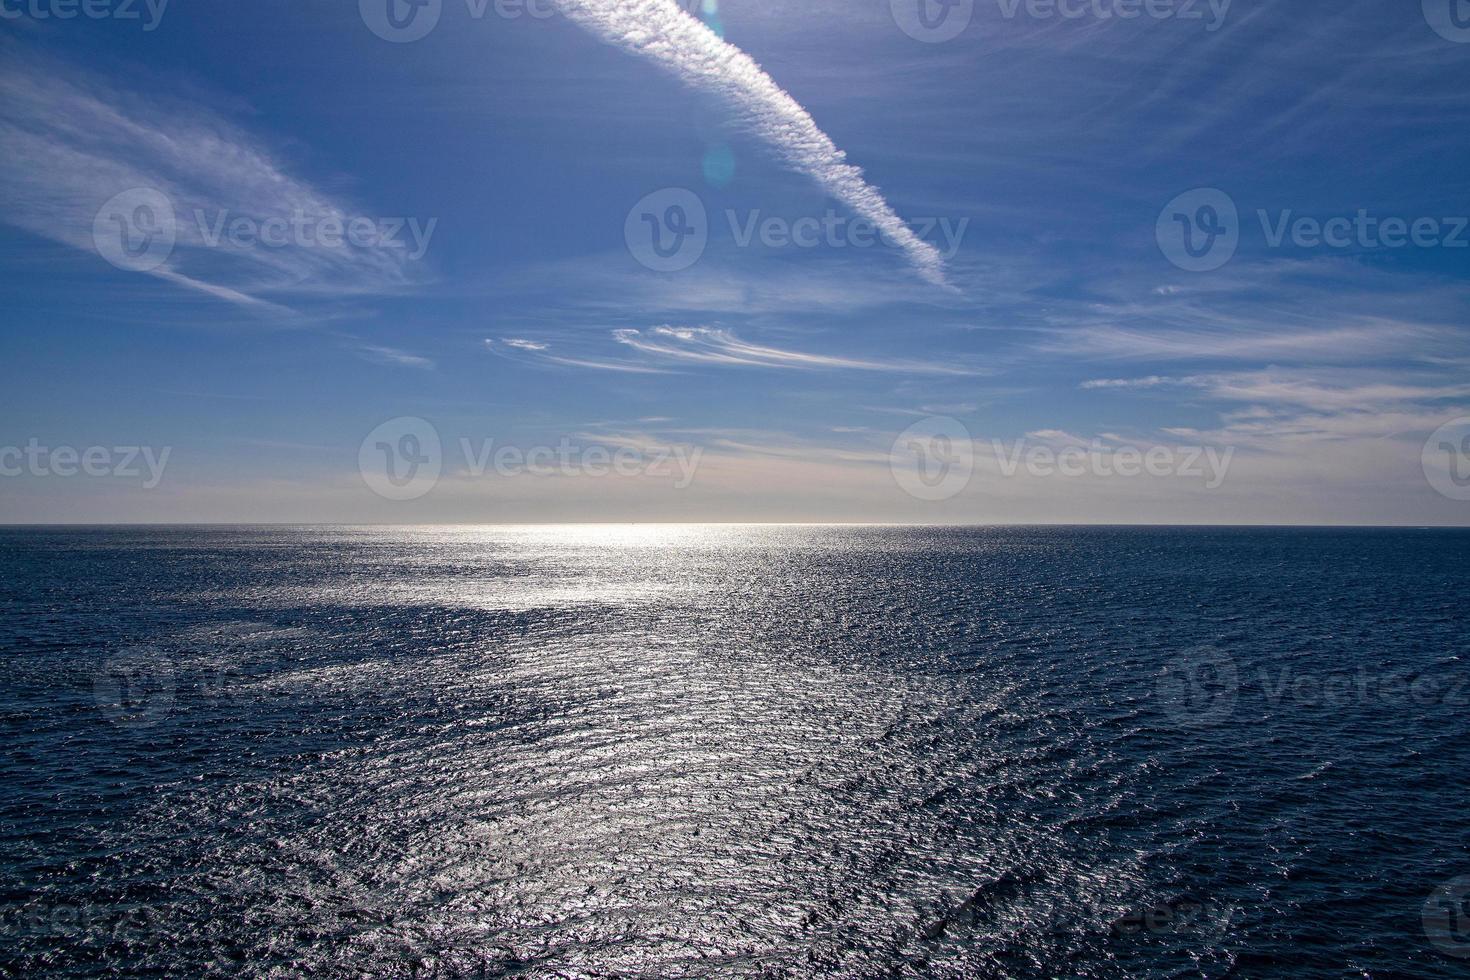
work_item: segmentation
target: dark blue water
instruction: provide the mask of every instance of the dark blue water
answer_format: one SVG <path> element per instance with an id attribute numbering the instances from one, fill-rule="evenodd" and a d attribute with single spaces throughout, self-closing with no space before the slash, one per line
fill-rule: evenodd
<path id="1" fill-rule="evenodd" d="M 1470 823 L 1470 533 L 1456 531 L 619 527 L 462 529 L 0 529 L 0 731 L 0 969 L 15 974 L 638 977 L 1149 976 L 1466 976 L 1469 965 Z"/>

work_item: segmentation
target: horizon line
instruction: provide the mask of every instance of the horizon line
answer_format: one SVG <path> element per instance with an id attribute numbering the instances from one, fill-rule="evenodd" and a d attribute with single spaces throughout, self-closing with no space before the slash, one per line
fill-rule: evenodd
<path id="1" fill-rule="evenodd" d="M 75 528 L 437 528 L 612 527 L 873 527 L 951 529 L 1032 528 L 1231 529 L 1287 529 L 1432 530 L 1470 530 L 1470 524 L 1253 523 L 1007 522 L 977 523 L 818 521 L 601 521 L 444 522 L 294 522 L 214 521 L 192 522 L 101 522 L 79 521 L 57 522 L 0 522 L 0 529 Z"/>

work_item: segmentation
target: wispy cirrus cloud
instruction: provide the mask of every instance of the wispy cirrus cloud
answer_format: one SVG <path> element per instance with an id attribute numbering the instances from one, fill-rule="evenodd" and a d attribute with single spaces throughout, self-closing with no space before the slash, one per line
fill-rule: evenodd
<path id="1" fill-rule="evenodd" d="M 1293 370 L 1267 369 L 1175 377 L 1153 375 L 1139 378 L 1096 379 L 1083 382 L 1080 387 L 1086 390 L 1142 390 L 1166 388 L 1194 389 L 1220 401 L 1247 402 L 1264 406 L 1301 408 L 1319 411 L 1374 411 L 1410 403 L 1427 403 L 1470 398 L 1470 383 L 1409 383 L 1402 374 L 1387 375 L 1354 371 Z"/>
<path id="2" fill-rule="evenodd" d="M 1455 338 L 1454 331 L 1430 325 L 1358 318 L 1360 322 L 1319 327 L 1283 325 L 1265 320 L 1246 321 L 1243 317 L 1228 329 L 1210 330 L 1211 322 L 1202 318 L 1198 327 L 1163 326 L 1154 328 L 1110 324 L 1053 332 L 1051 340 L 1041 346 L 1043 350 L 1080 357 L 1125 360 L 1231 360 L 1337 362 L 1365 361 L 1411 351 L 1426 354 L 1439 349 L 1449 349 Z"/>
<path id="3" fill-rule="evenodd" d="M 1360 369 L 1272 368 L 1176 377 L 1152 375 L 1131 379 L 1094 379 L 1080 387 L 1123 395 L 1164 391 L 1185 392 L 1218 408 L 1213 424 L 1161 425 L 1154 437 L 1236 448 L 1261 492 L 1277 492 L 1292 486 L 1309 495 L 1313 481 L 1402 482 L 1404 473 L 1416 475 L 1424 436 L 1451 418 L 1470 412 L 1470 387 L 1457 377 L 1421 371 L 1414 374 Z"/>
<path id="4" fill-rule="evenodd" d="M 1468 336 L 1462 325 L 1467 307 L 1463 289 L 1439 276 L 1392 273 L 1362 261 L 1328 257 L 1314 260 L 1282 258 L 1255 262 L 1242 261 L 1205 279 L 1172 278 L 1162 284 L 1148 273 L 1119 275 L 1088 282 L 1085 295 L 1050 301 L 1033 332 L 1035 354 L 1097 361 L 1202 362 L 1315 365 L 1380 365 L 1390 361 L 1463 364 Z"/>
<path id="5" fill-rule="evenodd" d="M 504 356 L 528 357 L 536 361 L 574 367 L 643 373 L 662 373 L 681 367 L 759 368 L 813 371 L 865 371 L 917 375 L 974 376 L 985 372 L 964 364 L 913 360 L 900 358 L 877 360 L 802 351 L 745 341 L 730 330 L 710 327 L 665 325 L 649 328 L 619 328 L 611 331 L 611 339 L 619 350 L 635 352 L 641 359 L 618 358 L 597 352 L 587 352 L 585 346 L 569 354 L 549 342 L 520 339 L 496 341 L 485 339 L 485 347 Z M 663 362 L 661 366 L 650 365 L 648 361 Z"/>
<path id="6" fill-rule="evenodd" d="M 542 351 L 548 348 L 548 344 L 533 341 L 521 338 L 506 338 L 500 341 L 509 347 L 523 350 L 538 351 Z"/>
<path id="7" fill-rule="evenodd" d="M 553 352 L 551 343 L 514 338 L 497 341 L 487 337 L 483 342 L 486 349 L 501 356 L 523 358 L 530 362 L 557 366 L 637 374 L 658 374 L 669 373 L 662 369 L 622 360 L 591 355 L 569 355 Z"/>
<path id="8" fill-rule="evenodd" d="M 154 217 L 171 228 L 175 240 L 164 262 L 146 273 L 228 303 L 262 312 L 290 314 L 289 298 L 337 298 L 399 291 L 421 279 L 407 248 L 361 247 L 345 240 L 342 230 L 362 213 L 290 173 L 259 140 L 207 108 L 150 92 L 146 94 L 74 65 L 23 53 L 6 44 L 0 64 L 0 148 L 10 165 L 0 192 L 0 219 L 30 232 L 92 254 L 99 252 L 93 226 L 104 204 L 119 193 L 144 189 L 161 194 L 171 213 Z M 254 230 L 281 233 L 272 240 L 232 241 L 228 228 L 241 218 Z M 314 239 L 318 229 L 339 228 L 336 246 Z"/>
<path id="9" fill-rule="evenodd" d="M 704 327 L 661 326 L 645 330 L 627 328 L 615 330 L 612 334 L 617 342 L 649 355 L 680 361 L 717 365 L 811 370 L 852 370 L 961 375 L 975 373 L 961 366 L 905 360 L 878 361 L 802 352 L 743 341 L 729 330 Z"/>
<path id="10" fill-rule="evenodd" d="M 879 228 L 888 240 L 897 243 L 924 280 L 948 288 L 943 260 L 937 248 L 917 237 L 876 188 L 867 183 L 861 169 L 847 162 L 845 155 L 817 125 L 808 111 L 783 89 L 747 53 L 720 38 L 713 30 L 680 7 L 676 0 L 557 0 L 557 6 L 568 18 L 601 39 L 655 63 L 692 88 L 715 95 L 733 107 L 740 121 L 775 151 L 790 166 L 814 179 L 823 189 Z"/>
<path id="11" fill-rule="evenodd" d="M 435 362 L 431 359 L 390 347 L 374 345 L 368 345 L 359 349 L 360 355 L 370 361 L 377 363 L 431 370 L 435 367 Z"/>

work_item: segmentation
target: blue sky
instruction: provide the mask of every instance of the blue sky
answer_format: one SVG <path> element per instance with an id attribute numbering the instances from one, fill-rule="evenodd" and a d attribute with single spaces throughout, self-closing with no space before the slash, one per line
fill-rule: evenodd
<path id="1" fill-rule="evenodd" d="M 77 474 L 0 455 L 0 521 L 521 521 L 726 520 L 1470 524 L 1470 502 L 1435 489 L 1441 426 L 1470 415 L 1470 169 L 1470 8 L 1374 0 L 961 2 L 948 10 L 920 0 L 720 0 L 688 13 L 672 0 L 442 1 L 418 11 L 394 0 L 396 22 L 433 27 L 411 41 L 386 18 L 388 0 L 335 4 L 92 1 L 94 16 L 63 17 L 67 0 L 2 0 L 0 24 L 0 271 L 3 447 L 169 449 L 161 477 Z M 376 492 L 362 461 L 419 423 L 431 426 L 436 479 L 408 500 Z M 483 447 L 636 450 L 644 469 L 603 476 L 577 462 L 540 473 L 473 465 Z M 1004 463 L 1016 450 L 1087 448 L 1089 471 L 1069 476 Z M 1094 462 L 1125 449 L 1167 451 L 1181 472 L 1124 476 Z M 916 468 L 961 460 L 966 479 L 913 493 L 900 471 L 909 449 Z M 1196 448 L 1230 462 L 1220 481 L 1181 471 Z M 675 449 L 698 464 L 689 480 L 657 465 Z"/>

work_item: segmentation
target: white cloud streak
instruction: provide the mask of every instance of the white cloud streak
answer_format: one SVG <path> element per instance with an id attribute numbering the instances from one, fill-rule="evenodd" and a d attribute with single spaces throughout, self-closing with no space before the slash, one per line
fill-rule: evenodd
<path id="1" fill-rule="evenodd" d="M 371 361 L 388 365 L 410 367 L 427 370 L 432 370 L 435 366 L 435 362 L 431 359 L 416 355 L 394 348 L 382 346 L 368 345 L 360 349 L 361 356 Z"/>
<path id="2" fill-rule="evenodd" d="M 554 349 L 550 343 L 520 338 L 484 341 L 486 349 L 505 357 L 528 358 L 535 362 L 574 367 L 638 373 L 662 373 L 695 366 L 827 371 L 853 370 L 904 374 L 973 377 L 984 372 L 963 364 L 948 364 L 897 359 L 872 360 L 804 352 L 748 342 L 726 329 L 697 326 L 664 326 L 643 329 L 621 328 L 612 330 L 611 337 L 621 350 L 636 352 L 642 360 L 618 359 L 579 351 L 570 356 Z M 648 365 L 646 360 L 667 362 L 667 368 Z"/>
<path id="3" fill-rule="evenodd" d="M 734 107 L 740 120 L 790 166 L 814 179 L 825 191 L 882 230 L 886 237 L 900 246 L 923 279 L 949 289 L 942 257 L 935 247 L 919 238 L 846 156 L 817 125 L 807 110 L 785 91 L 746 53 L 725 41 L 701 21 L 680 8 L 676 0 L 557 0 L 557 5 L 566 17 L 601 39 L 661 66 L 691 88 L 718 96 Z"/>
<path id="4" fill-rule="evenodd" d="M 291 239 L 282 245 L 240 245 L 211 237 L 212 226 L 245 218 L 257 229 L 270 220 L 318 228 L 354 217 L 345 205 L 289 173 L 256 139 L 205 108 L 152 93 L 144 95 L 69 64 L 19 54 L 7 47 L 0 62 L 0 150 L 10 166 L 0 192 L 0 220 L 96 256 L 93 227 L 100 207 L 117 193 L 143 187 L 163 193 L 170 203 L 176 242 L 166 262 L 148 274 L 222 301 L 261 312 L 281 314 L 294 312 L 277 300 L 284 295 L 342 297 L 399 291 L 418 280 L 402 249 L 331 246 Z"/>
<path id="5" fill-rule="evenodd" d="M 560 366 L 638 374 L 660 374 L 669 373 L 661 369 L 619 360 L 580 356 L 570 357 L 550 352 L 551 344 L 516 338 L 504 339 L 498 342 L 487 337 L 484 341 L 485 348 L 495 354 L 508 357 L 516 354 L 529 358 L 531 363 L 542 363 Z"/>
<path id="6" fill-rule="evenodd" d="M 613 331 L 614 340 L 643 353 L 675 360 L 717 365 L 815 370 L 858 370 L 932 374 L 968 375 L 975 372 L 963 367 L 897 360 L 876 361 L 807 353 L 755 344 L 742 340 L 726 330 L 703 327 L 684 327 L 662 326 L 646 330 L 620 329 Z"/>
<path id="7" fill-rule="evenodd" d="M 1080 387 L 1085 390 L 1145 390 L 1163 388 L 1184 388 L 1198 390 L 1217 400 L 1248 403 L 1279 408 L 1294 407 L 1326 412 L 1372 412 L 1407 403 L 1429 403 L 1470 397 L 1470 385 L 1462 383 L 1440 384 L 1409 384 L 1399 378 L 1363 377 L 1361 372 L 1337 372 L 1270 369 L 1261 371 L 1233 372 L 1179 377 L 1153 376 L 1131 379 L 1099 379 L 1083 382 Z"/>

